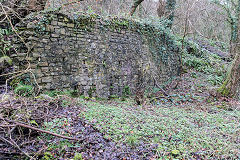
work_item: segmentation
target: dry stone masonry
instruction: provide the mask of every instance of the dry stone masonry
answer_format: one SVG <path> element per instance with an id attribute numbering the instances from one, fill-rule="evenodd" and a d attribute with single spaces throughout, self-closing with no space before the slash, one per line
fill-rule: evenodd
<path id="1" fill-rule="evenodd" d="M 64 14 L 53 12 L 47 12 L 29 15 L 22 23 L 18 25 L 19 33 L 24 39 L 26 44 L 31 49 L 27 54 L 27 49 L 19 39 L 15 41 L 15 47 L 18 48 L 18 54 L 12 56 L 17 69 L 21 69 L 29 63 L 25 63 L 26 59 L 31 63 L 31 67 L 37 81 L 43 90 L 52 90 L 75 89 L 86 96 L 95 96 L 99 97 L 120 96 L 131 93 L 135 93 L 136 88 L 143 88 L 149 86 L 155 86 L 156 81 L 160 84 L 179 74 L 180 64 L 180 57 L 179 50 L 170 36 L 162 30 L 150 25 L 142 24 L 129 20 L 116 18 L 104 19 L 96 15 L 81 15 L 76 18 L 70 18 Z"/>

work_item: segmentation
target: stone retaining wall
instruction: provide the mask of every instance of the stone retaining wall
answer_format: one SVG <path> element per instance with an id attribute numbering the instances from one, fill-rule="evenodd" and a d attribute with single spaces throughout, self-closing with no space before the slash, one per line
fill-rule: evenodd
<path id="1" fill-rule="evenodd" d="M 66 89 L 76 89 L 81 93 L 87 96 L 109 97 L 114 95 L 121 96 L 128 92 L 135 93 L 136 88 L 142 88 L 148 86 L 155 86 L 156 80 L 160 84 L 179 74 L 180 64 L 180 56 L 178 47 L 173 44 L 173 40 L 164 32 L 158 29 L 148 25 L 141 28 L 141 25 L 135 22 L 127 20 L 114 18 L 105 20 L 95 15 L 87 16 L 82 15 L 75 19 L 70 19 L 65 15 L 58 13 L 45 13 L 41 14 L 29 15 L 27 19 L 22 23 L 18 25 L 19 33 L 25 40 L 31 50 L 26 59 L 26 48 L 19 39 L 15 41 L 15 47 L 18 48 L 18 54 L 13 55 L 16 69 L 21 69 L 25 65 L 23 61 L 29 60 L 37 81 L 40 86 L 45 90 Z M 161 33 L 161 35 L 155 34 L 155 32 Z M 153 33 L 151 36 L 149 32 Z"/>

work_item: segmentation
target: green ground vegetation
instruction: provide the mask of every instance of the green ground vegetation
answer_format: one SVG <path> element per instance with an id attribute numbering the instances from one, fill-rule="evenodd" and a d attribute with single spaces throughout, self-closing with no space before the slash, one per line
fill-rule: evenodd
<path id="1" fill-rule="evenodd" d="M 130 102 L 115 102 L 111 104 L 104 104 L 96 102 L 80 100 L 79 103 L 84 104 L 86 111 L 81 113 L 79 116 L 86 119 L 94 124 L 95 127 L 105 134 L 105 137 L 113 140 L 119 142 L 127 143 L 132 146 L 137 145 L 141 142 L 148 144 L 158 144 L 157 152 L 159 157 L 172 152 L 178 152 L 177 157 L 180 158 L 189 159 L 193 153 L 198 153 L 203 157 L 208 158 L 213 155 L 218 158 L 223 157 L 237 157 L 238 145 L 236 142 L 238 138 L 240 117 L 240 111 L 228 111 L 213 107 L 211 113 L 199 111 L 197 105 L 182 107 L 157 105 L 146 108 L 141 106 L 137 106 Z"/>

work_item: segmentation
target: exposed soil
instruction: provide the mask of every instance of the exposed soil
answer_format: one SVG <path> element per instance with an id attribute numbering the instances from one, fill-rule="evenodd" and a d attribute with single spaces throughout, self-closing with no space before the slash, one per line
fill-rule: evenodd
<path id="1" fill-rule="evenodd" d="M 56 158 L 65 159 L 74 157 L 75 152 L 81 153 L 84 159 L 150 159 L 154 157 L 154 151 L 157 145 L 141 144 L 141 142 L 138 146 L 132 147 L 125 144 L 121 144 L 113 142 L 109 139 L 104 138 L 102 133 L 101 133 L 96 129 L 90 123 L 83 119 L 80 119 L 78 115 L 81 111 L 82 107 L 73 105 L 64 106 L 60 105 L 64 98 L 60 98 L 53 101 L 41 100 L 31 100 L 27 98 L 18 98 L 14 95 L 9 93 L 4 96 L 8 96 L 7 100 L 0 103 L 1 116 L 11 118 L 23 122 L 29 122 L 30 120 L 34 120 L 39 124 L 43 125 L 43 122 L 49 122 L 57 118 L 61 119 L 65 118 L 69 120 L 65 127 L 59 128 L 64 134 L 80 139 L 80 141 L 69 141 L 73 146 L 63 146 L 50 151 L 54 159 Z M 49 139 L 46 138 L 47 136 L 41 133 L 21 127 L 13 127 L 9 126 L 8 128 L 2 127 L 11 124 L 1 120 L 0 127 L 0 148 L 0 159 L 19 159 L 24 157 L 23 151 L 33 157 L 37 153 L 36 157 L 41 158 L 47 150 L 47 146 L 51 144 L 59 145 L 65 140 L 58 137 L 53 137 Z M 3 140 L 2 138 L 14 143 L 14 142 L 21 148 L 22 152 L 12 145 Z M 63 150 L 61 155 L 58 154 L 59 150 Z M 31 112 L 28 116 L 26 116 L 25 112 Z M 1 94 L 0 98 L 2 99 L 4 94 Z M 11 132 L 8 136 L 5 134 Z"/>

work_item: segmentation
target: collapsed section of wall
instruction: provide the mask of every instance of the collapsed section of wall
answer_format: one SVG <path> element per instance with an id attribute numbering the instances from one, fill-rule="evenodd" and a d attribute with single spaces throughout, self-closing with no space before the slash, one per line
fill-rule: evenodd
<path id="1" fill-rule="evenodd" d="M 180 64 L 180 55 L 178 49 L 173 40 L 165 31 L 150 25 L 142 24 L 124 19 L 113 18 L 105 20 L 95 15 L 79 15 L 76 19 L 72 19 L 60 13 L 44 13 L 40 14 L 30 15 L 18 26 L 20 36 L 24 39 L 25 43 L 28 47 L 28 52 L 19 38 L 15 43 L 15 47 L 18 48 L 18 54 L 12 56 L 18 70 L 23 66 L 23 60 L 27 60 L 31 63 L 31 67 L 38 83 L 44 90 L 67 89 L 76 89 L 81 93 L 90 96 L 108 97 L 112 95 L 116 95 L 121 96 L 127 92 L 135 93 L 136 88 L 150 86 L 154 86 L 156 82 L 162 83 L 179 74 Z"/>

